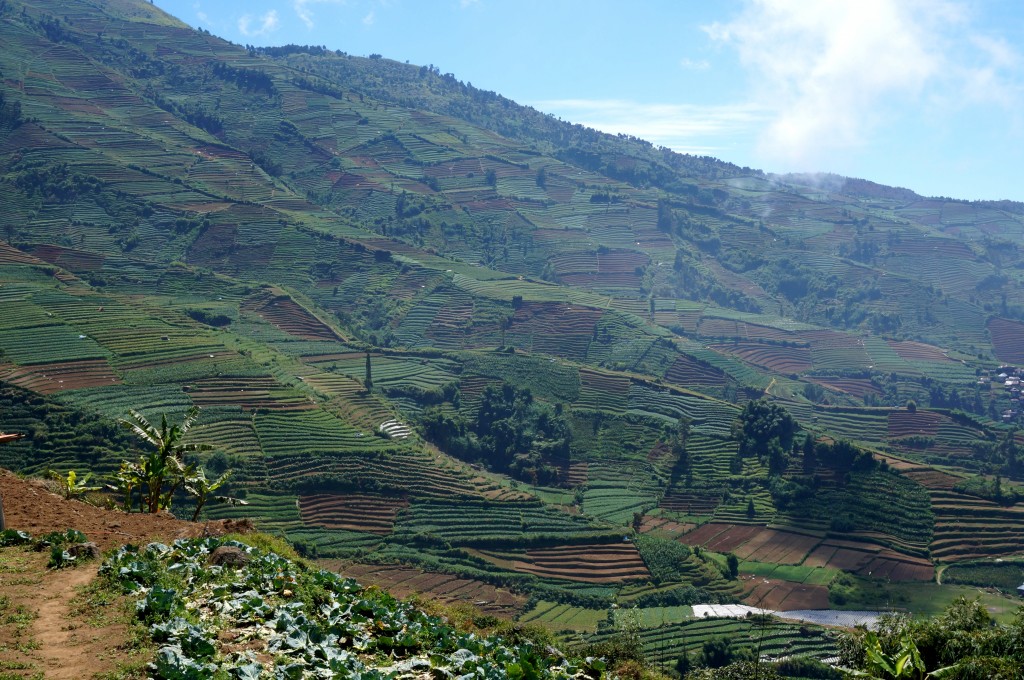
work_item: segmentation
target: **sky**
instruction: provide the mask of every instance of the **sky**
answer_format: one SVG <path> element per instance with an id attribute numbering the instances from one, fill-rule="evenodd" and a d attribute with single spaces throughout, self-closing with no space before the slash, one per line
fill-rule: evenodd
<path id="1" fill-rule="evenodd" d="M 418 65 L 433 65 L 461 80 L 566 120 L 608 132 L 630 134 L 684 153 L 703 155 L 770 172 L 828 172 L 908 188 L 926 196 L 1024 201 L 1024 3 L 1019 0 L 492 0 L 155 0 L 156 5 L 191 25 L 242 45 L 316 44 L 357 56 L 377 55 Z"/>

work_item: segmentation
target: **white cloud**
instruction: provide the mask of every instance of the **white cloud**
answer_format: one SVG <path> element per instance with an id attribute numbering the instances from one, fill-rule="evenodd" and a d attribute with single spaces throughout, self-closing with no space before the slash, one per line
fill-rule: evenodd
<path id="1" fill-rule="evenodd" d="M 307 29 L 314 29 L 315 23 L 313 19 L 314 15 L 310 5 L 315 4 L 336 4 L 343 3 L 345 0 L 293 0 L 293 9 L 300 20 L 306 25 Z"/>
<path id="2" fill-rule="evenodd" d="M 373 25 L 375 21 L 375 13 L 371 10 L 368 14 L 363 17 L 362 22 L 364 25 L 369 26 Z"/>
<path id="3" fill-rule="evenodd" d="M 569 121 L 609 133 L 631 135 L 684 153 L 709 154 L 731 145 L 736 138 L 744 135 L 764 121 L 764 113 L 757 105 L 749 104 L 718 106 L 647 104 L 626 100 L 604 100 L 567 99 L 542 101 L 531 104 L 538 110 L 552 112 Z"/>
<path id="4" fill-rule="evenodd" d="M 836 153 L 854 151 L 870 143 L 874 133 L 901 115 L 940 117 L 956 109 L 986 101 L 1009 106 L 1021 96 L 1007 72 L 1019 68 L 1019 55 L 1007 42 L 985 37 L 972 30 L 969 14 L 963 6 L 949 0 L 829 0 L 750 0 L 734 20 L 703 27 L 711 39 L 734 48 L 752 78 L 751 100 L 772 113 L 758 143 L 764 158 L 791 166 L 810 166 Z"/>
<path id="5" fill-rule="evenodd" d="M 249 37 L 259 36 L 267 34 L 273 31 L 278 27 L 279 23 L 278 15 L 276 10 L 270 10 L 261 17 L 255 19 L 258 23 L 258 27 L 253 26 L 254 16 L 246 14 L 239 18 L 237 24 L 238 29 L 244 36 Z"/>
<path id="6" fill-rule="evenodd" d="M 685 70 L 700 71 L 707 70 L 711 65 L 709 61 L 705 60 L 695 60 L 687 58 L 682 58 L 679 63 L 680 67 Z"/>
<path id="7" fill-rule="evenodd" d="M 460 0 L 460 7 L 464 9 L 479 3 L 479 0 Z"/>

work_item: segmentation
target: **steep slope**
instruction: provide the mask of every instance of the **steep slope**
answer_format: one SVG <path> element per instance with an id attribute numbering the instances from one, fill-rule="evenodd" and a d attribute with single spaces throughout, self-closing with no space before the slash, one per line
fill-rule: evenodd
<path id="1" fill-rule="evenodd" d="M 741 554 L 749 574 L 796 565 L 787 575 L 822 589 L 839 570 L 911 580 L 930 579 L 933 558 L 1020 553 L 1024 545 L 996 525 L 969 551 L 957 550 L 956 510 L 992 487 L 984 474 L 1022 475 L 1002 415 L 1017 410 L 1019 395 L 990 380 L 999 359 L 1019 357 L 1021 206 L 929 199 L 855 179 L 775 176 L 565 124 L 427 69 L 305 48 L 253 51 L 190 29 L 143 2 L 9 0 L 1 8 L 0 233 L 0 429 L 31 435 L 0 450 L 0 462 L 21 470 L 114 469 L 134 446 L 113 424 L 131 408 L 174 417 L 196 404 L 204 410 L 192 437 L 218 449 L 205 463 L 213 470 L 234 469 L 233 492 L 247 495 L 248 509 L 210 508 L 211 517 L 251 513 L 313 554 L 392 561 L 601 608 L 617 597 L 685 605 L 684 598 L 766 598 L 678 542 Z M 762 396 L 786 407 L 803 428 L 785 447 L 742 447 L 732 428 L 744 405 Z M 630 557 L 630 569 L 619 569 L 622 536 L 635 529 L 656 538 Z M 655 589 L 635 582 L 665 554 L 680 557 Z M 617 554 L 604 575 L 580 568 L 576 553 Z M 931 486 L 949 480 L 957 504 Z M 888 470 L 860 450 L 886 452 Z"/>

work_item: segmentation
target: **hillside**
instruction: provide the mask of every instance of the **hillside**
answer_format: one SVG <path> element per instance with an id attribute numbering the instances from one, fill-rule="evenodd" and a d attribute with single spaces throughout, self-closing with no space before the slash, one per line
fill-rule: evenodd
<path id="1" fill-rule="evenodd" d="M 209 506 L 208 519 L 250 516 L 309 556 L 334 559 L 367 582 L 481 603 L 487 610 L 595 635 L 613 604 L 643 608 L 648 652 L 669 664 L 678 653 L 656 631 L 690 625 L 690 605 L 740 601 L 782 611 L 863 605 L 882 580 L 895 584 L 898 606 L 928 607 L 917 594 L 949 563 L 987 565 L 1023 552 L 1018 368 L 1024 361 L 1024 293 L 1020 250 L 1024 205 L 927 198 L 867 181 L 826 176 L 774 176 L 567 124 L 424 67 L 312 48 L 249 49 L 194 30 L 140 0 L 8 0 L 0 4 L 0 184 L 0 431 L 29 435 L 0 448 L 0 465 L 30 473 L 89 469 L 102 478 L 136 455 L 137 442 L 116 424 L 131 409 L 176 421 L 193 405 L 202 409 L 189 440 L 214 447 L 200 460 L 212 474 L 233 471 L 228 493 L 246 498 L 248 507 Z"/>

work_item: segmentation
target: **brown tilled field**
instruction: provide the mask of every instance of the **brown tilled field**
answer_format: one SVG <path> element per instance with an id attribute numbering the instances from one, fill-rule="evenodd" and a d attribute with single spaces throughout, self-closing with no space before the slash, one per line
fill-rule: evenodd
<path id="1" fill-rule="evenodd" d="M 456 603 L 470 603 L 487 614 L 509 616 L 521 613 L 525 608 L 527 598 L 476 580 L 432 572 L 425 572 L 407 567 L 388 565 L 351 564 L 339 561 L 325 560 L 320 563 L 326 568 L 341 572 L 356 579 L 364 585 L 375 585 L 386 589 L 397 597 L 407 597 L 411 595 L 420 594 L 447 604 Z"/>
<path id="2" fill-rule="evenodd" d="M 0 379 L 26 389 L 42 394 L 51 394 L 66 390 L 107 386 L 115 384 L 121 384 L 121 380 L 105 359 L 99 359 L 26 366 L 15 366 L 11 364 L 0 364 Z"/>
<path id="3" fill-rule="evenodd" d="M 634 544 L 627 542 L 619 543 L 576 545 L 531 549 L 521 553 L 498 553 L 482 550 L 473 551 L 486 559 L 515 570 L 548 578 L 555 578 L 588 583 L 615 583 L 635 579 L 649 578 L 650 574 Z"/>
<path id="4" fill-rule="evenodd" d="M 398 512 L 409 505 L 408 501 L 402 498 L 370 495 L 366 494 L 334 494 L 326 493 L 299 496 L 300 513 L 304 523 L 325 528 L 368 532 L 383 535 L 391 532 Z"/>
<path id="5" fill-rule="evenodd" d="M 828 588 L 824 586 L 803 584 L 764 578 L 756 576 L 743 577 L 750 580 L 748 587 L 752 586 L 751 591 L 742 599 L 745 604 L 752 606 L 779 611 L 829 609 Z"/>

